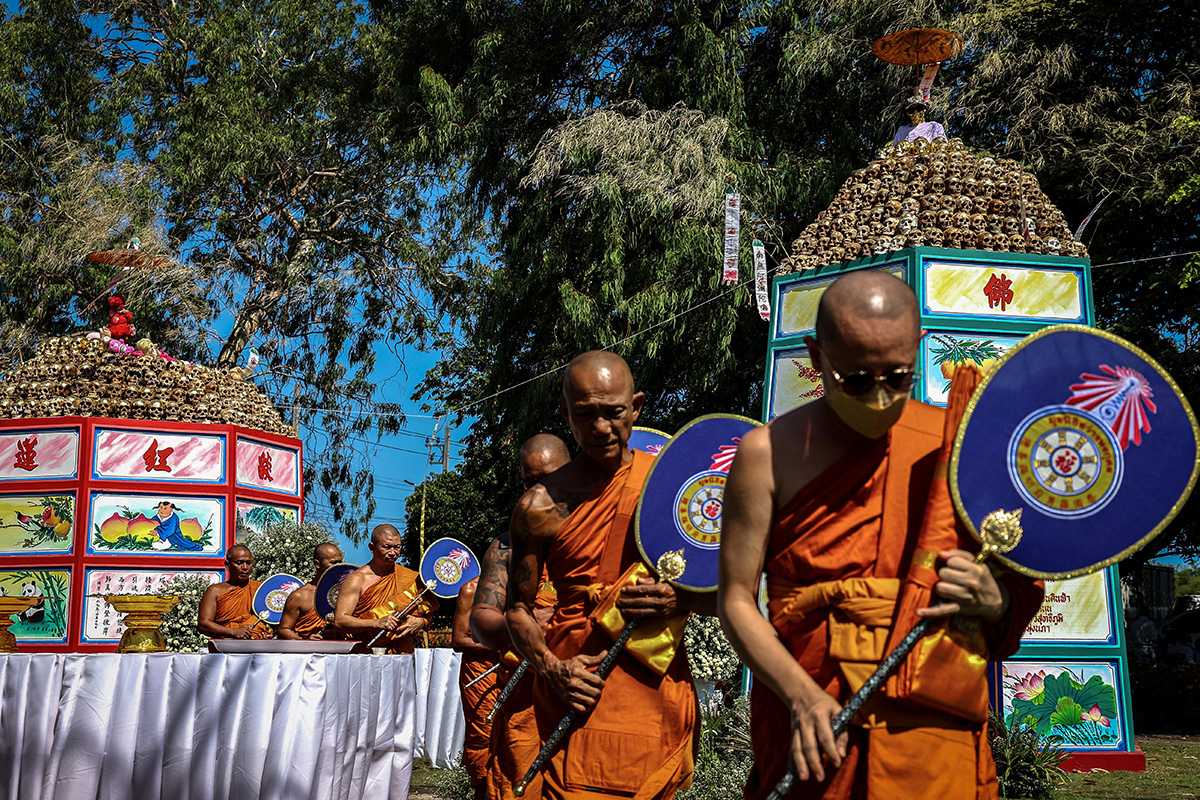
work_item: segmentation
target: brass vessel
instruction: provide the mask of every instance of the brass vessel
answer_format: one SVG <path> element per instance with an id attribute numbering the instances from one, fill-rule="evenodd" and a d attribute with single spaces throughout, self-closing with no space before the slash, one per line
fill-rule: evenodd
<path id="1" fill-rule="evenodd" d="M 165 642 L 160 628 L 163 622 L 162 615 L 172 609 L 182 598 L 178 596 L 115 594 L 105 596 L 106 601 L 117 611 L 125 615 L 124 622 L 126 629 L 117 648 L 117 653 L 147 653 L 162 652 L 166 650 Z"/>

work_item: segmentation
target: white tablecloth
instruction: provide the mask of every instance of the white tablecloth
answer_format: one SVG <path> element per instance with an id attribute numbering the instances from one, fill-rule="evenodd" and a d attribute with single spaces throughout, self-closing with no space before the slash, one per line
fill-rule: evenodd
<path id="1" fill-rule="evenodd" d="M 435 767 L 447 769 L 460 763 L 466 726 L 461 704 L 461 696 L 458 681 L 462 655 L 447 648 L 426 649 L 420 648 L 415 651 L 417 698 L 415 714 L 416 739 L 415 752 L 416 757 L 428 757 Z"/>
<path id="2" fill-rule="evenodd" d="M 408 795 L 416 729 L 421 728 L 438 758 L 454 757 L 454 724 L 438 717 L 449 712 L 452 656 L 427 652 L 414 660 L 428 672 L 428 696 L 438 695 L 437 713 L 417 712 L 414 690 L 417 675 L 412 657 L 264 655 L 0 655 L 0 800 L 82 800 L 86 798 L 196 800 L 387 798 L 402 800 Z"/>

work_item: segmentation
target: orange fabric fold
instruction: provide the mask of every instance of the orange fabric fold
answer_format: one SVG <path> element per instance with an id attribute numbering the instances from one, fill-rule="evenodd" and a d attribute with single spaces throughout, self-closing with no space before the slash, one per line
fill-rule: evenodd
<path id="1" fill-rule="evenodd" d="M 929 547 L 979 549 L 955 519 L 952 505 L 929 504 L 943 442 L 943 410 L 910 400 L 901 418 L 883 439 L 863 442 L 800 491 L 776 514 L 765 563 L 770 621 L 795 659 L 825 691 L 844 704 L 886 653 L 898 613 L 911 614 L 913 593 L 900 580 L 924 569 L 932 576 L 935 554 Z M 804 797 L 892 799 L 897 796 L 996 797 L 995 773 L 982 724 L 896 696 L 894 681 L 869 701 L 851 724 L 848 756 L 841 768 L 828 771 L 824 784 L 804 783 Z M 746 800 L 763 799 L 783 775 L 789 764 L 788 748 L 779 745 L 791 738 L 791 716 L 780 700 L 760 681 L 751 690 L 753 766 L 745 791 Z M 996 628 L 1019 635 L 1028 620 L 1025 598 L 1040 597 L 1040 589 L 1030 580 L 1007 581 L 1014 600 L 1011 613 Z M 954 534 L 951 539 L 920 540 L 923 523 Z"/>
<path id="2" fill-rule="evenodd" d="M 664 675 L 659 675 L 626 653 L 620 655 L 596 706 L 570 733 L 543 773 L 540 796 L 546 800 L 594 800 L 605 795 L 645 800 L 670 797 L 691 784 L 696 744 L 694 727 L 699 707 L 685 657 L 675 657 Z M 547 550 L 547 571 L 559 589 L 559 605 L 546 633 L 547 644 L 559 659 L 605 651 L 612 642 L 590 618 L 586 592 L 567 591 L 567 586 L 611 585 L 633 564 L 640 560 L 633 533 L 633 518 L 638 498 L 654 457 L 635 451 L 632 460 L 572 512 Z M 535 715 L 540 737 L 547 737 L 567 709 L 549 686 L 537 679 L 533 687 Z"/>
<path id="3" fill-rule="evenodd" d="M 469 776 L 471 785 L 475 786 L 485 779 L 490 750 L 491 723 L 486 721 L 486 716 L 493 706 L 501 688 L 498 684 L 497 672 L 493 672 L 479 679 L 498 662 L 494 656 L 484 658 L 464 656 L 461 662 L 459 684 L 466 725 L 463 747 L 463 765 Z M 476 683 L 468 687 L 469 682 L 477 679 Z"/>
<path id="4" fill-rule="evenodd" d="M 422 591 L 424 587 L 417 572 L 397 564 L 391 573 L 364 589 L 353 612 L 353 616 L 366 619 L 378 619 L 404 610 Z M 410 654 L 414 652 L 413 635 L 398 637 L 386 632 L 374 645 L 383 648 L 390 654 Z M 430 617 L 438 607 L 437 599 L 426 592 L 419 602 L 407 612 L 409 616 Z M 366 641 L 374 638 L 376 631 L 367 631 Z"/>
<path id="5" fill-rule="evenodd" d="M 253 610 L 253 598 L 262 582 L 251 579 L 245 586 L 233 588 L 217 597 L 214 618 L 216 624 L 229 627 L 251 626 L 260 621 Z M 273 637 L 273 630 L 264 622 L 256 626 L 251 634 L 253 639 L 269 639 Z"/>
<path id="6" fill-rule="evenodd" d="M 326 624 L 325 620 L 317 614 L 315 607 L 306 609 L 298 618 L 293 628 L 296 634 L 303 639 L 310 639 L 314 636 L 322 632 Z"/>

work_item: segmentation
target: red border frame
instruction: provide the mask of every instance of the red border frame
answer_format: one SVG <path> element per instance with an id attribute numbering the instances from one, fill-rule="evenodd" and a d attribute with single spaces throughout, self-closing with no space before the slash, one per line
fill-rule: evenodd
<path id="1" fill-rule="evenodd" d="M 97 555 L 87 553 L 91 491 L 117 491 L 144 494 L 205 495 L 222 497 L 225 502 L 225 549 L 236 543 L 236 505 L 239 500 L 297 507 L 299 521 L 304 518 L 303 441 L 234 425 L 86 417 L 0 419 L 0 431 L 75 428 L 79 431 L 80 443 L 77 477 L 0 481 L 0 494 L 76 492 L 76 523 L 72 555 L 0 554 L 0 569 L 28 569 L 64 567 L 71 569 L 70 610 L 66 642 L 42 644 L 23 642 L 17 646 L 21 652 L 113 652 L 116 643 L 82 643 L 85 568 L 107 567 L 129 569 L 206 569 L 224 572 L 224 555 L 178 556 Z M 188 433 L 225 436 L 225 482 L 207 483 L 132 481 L 93 478 L 93 444 L 97 427 L 145 432 Z M 297 451 L 297 495 L 236 485 L 236 451 L 238 435 Z"/>

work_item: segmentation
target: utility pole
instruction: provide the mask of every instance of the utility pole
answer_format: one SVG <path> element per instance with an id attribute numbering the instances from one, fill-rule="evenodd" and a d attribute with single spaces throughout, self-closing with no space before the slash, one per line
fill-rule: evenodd
<path id="1" fill-rule="evenodd" d="M 443 472 L 447 472 L 449 464 L 450 440 L 450 429 L 448 424 L 444 433 L 442 452 L 442 462 Z"/>

